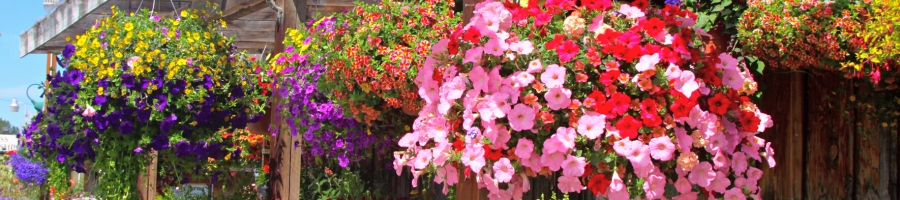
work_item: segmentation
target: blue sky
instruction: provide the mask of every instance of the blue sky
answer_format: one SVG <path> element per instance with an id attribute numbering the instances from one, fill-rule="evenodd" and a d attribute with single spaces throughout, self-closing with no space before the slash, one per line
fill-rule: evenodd
<path id="1" fill-rule="evenodd" d="M 47 13 L 43 7 L 42 1 L 22 1 L 13 6 L 0 6 L 0 50 L 0 117 L 8 121 L 17 126 L 23 126 L 25 122 L 25 110 L 34 111 L 32 106 L 26 95 L 26 89 L 30 84 L 39 83 L 45 79 L 46 54 L 40 54 L 29 55 L 20 59 L 19 45 L 20 41 L 19 35 L 34 25 L 36 21 Z M 14 113 L 10 111 L 9 106 L 13 98 L 29 104 L 21 105 L 19 111 Z M 43 101 L 39 96 L 41 92 L 32 87 L 32 98 L 37 98 L 36 100 Z"/>

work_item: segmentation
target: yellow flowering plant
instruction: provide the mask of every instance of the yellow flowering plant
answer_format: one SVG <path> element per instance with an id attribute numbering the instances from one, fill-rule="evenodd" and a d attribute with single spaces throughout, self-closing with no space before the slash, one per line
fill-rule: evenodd
<path id="1" fill-rule="evenodd" d="M 258 67 L 261 63 L 236 50 L 231 39 L 216 31 L 225 22 L 208 19 L 213 13 L 205 8 L 181 10 L 173 17 L 164 17 L 145 9 L 135 13 L 123 13 L 113 6 L 110 17 L 98 20 L 83 34 L 73 38 L 62 52 L 60 63 L 65 69 L 49 80 L 51 86 L 46 111 L 38 115 L 23 135 L 30 155 L 63 165 L 78 172 L 99 172 L 97 193 L 101 198 L 118 199 L 138 199 L 134 192 L 139 183 L 133 180 L 151 161 L 151 150 L 156 152 L 162 171 L 173 172 L 182 185 L 193 179 L 216 178 L 217 172 L 200 172 L 196 169 L 217 170 L 209 167 L 214 160 L 234 160 L 247 153 L 223 139 L 221 130 L 242 129 L 249 123 L 261 119 L 267 97 L 266 90 L 258 83 L 268 81 Z M 86 160 L 93 163 L 89 169 L 85 167 Z M 217 8 L 213 3 L 207 8 Z"/>

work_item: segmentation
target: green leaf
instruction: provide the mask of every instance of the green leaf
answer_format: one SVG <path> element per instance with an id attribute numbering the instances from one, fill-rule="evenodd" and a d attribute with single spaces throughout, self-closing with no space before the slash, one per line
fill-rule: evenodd
<path id="1" fill-rule="evenodd" d="M 709 21 L 709 16 L 705 14 L 702 14 L 698 16 L 697 22 L 694 27 L 697 28 L 706 28 L 707 25 Z"/>
<path id="2" fill-rule="evenodd" d="M 764 62 L 760 61 L 757 60 L 755 65 L 756 71 L 757 72 L 760 74 L 764 74 L 763 73 L 765 66 Z"/>

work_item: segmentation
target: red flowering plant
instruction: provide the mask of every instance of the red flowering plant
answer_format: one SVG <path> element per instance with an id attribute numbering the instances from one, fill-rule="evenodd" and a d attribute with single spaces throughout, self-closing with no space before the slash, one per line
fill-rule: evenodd
<path id="1" fill-rule="evenodd" d="M 435 181 L 450 186 L 458 182 L 458 168 L 467 177 L 476 179 L 493 199 L 518 199 L 531 188 L 527 177 L 560 172 L 557 187 L 563 192 L 581 192 L 586 187 L 594 194 L 612 199 L 643 198 L 695 198 L 699 197 L 741 199 L 756 196 L 762 171 L 754 164 L 766 160 L 769 166 L 774 166 L 773 152 L 768 143 L 755 135 L 772 125 L 770 117 L 760 111 L 747 96 L 756 93 L 755 83 L 748 70 L 729 54 L 703 51 L 702 37 L 710 37 L 701 29 L 693 28 L 696 15 L 679 7 L 654 8 L 645 4 L 620 5 L 609 0 L 587 0 L 583 1 L 549 0 L 541 4 L 535 0 L 516 4 L 489 1 L 477 4 L 472 21 L 435 44 L 415 79 L 422 99 L 426 102 L 413 125 L 413 131 L 402 137 L 398 144 L 407 151 L 395 154 L 395 169 L 409 167 L 416 179 L 426 173 L 435 173 Z M 666 193 L 666 187 L 678 189 Z"/>
<path id="2" fill-rule="evenodd" d="M 418 95 L 413 79 L 423 64 L 425 54 L 419 53 L 429 51 L 436 38 L 443 38 L 458 21 L 453 12 L 454 0 L 424 0 L 406 1 L 386 0 L 376 5 L 360 4 L 351 11 L 342 15 L 338 15 L 336 21 L 343 22 L 328 38 L 337 42 L 328 44 L 331 49 L 339 49 L 326 57 L 327 68 L 323 80 L 319 82 L 319 90 L 333 92 L 332 99 L 358 121 L 371 125 L 373 120 L 385 119 L 383 112 L 402 108 L 406 113 L 413 114 L 421 108 L 422 103 Z"/>
<path id="3" fill-rule="evenodd" d="M 900 40 L 900 32 L 893 31 L 900 20 L 900 1 L 856 1 L 852 2 L 808 1 L 782 1 L 776 2 L 756 0 L 750 0 L 748 9 L 739 24 L 738 37 L 746 54 L 752 55 L 776 69 L 789 70 L 805 70 L 816 73 L 842 73 L 845 78 L 862 80 L 858 84 L 874 90 L 850 97 L 849 102 L 857 106 L 847 108 L 851 110 L 860 108 L 883 127 L 897 127 L 896 119 L 900 114 L 900 92 L 897 80 L 900 67 L 896 58 L 900 55 L 900 49 L 895 46 Z M 847 103 L 847 98 L 835 100 Z"/>

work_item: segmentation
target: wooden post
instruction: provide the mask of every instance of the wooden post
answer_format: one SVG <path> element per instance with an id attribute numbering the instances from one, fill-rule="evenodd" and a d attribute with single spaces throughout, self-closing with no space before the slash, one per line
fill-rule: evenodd
<path id="1" fill-rule="evenodd" d="M 270 169 L 268 194 L 270 199 L 295 200 L 299 200 L 300 190 L 300 148 L 294 148 L 294 142 L 300 142 L 300 137 L 294 138 L 289 134 L 284 133 L 287 128 L 282 120 L 273 120 L 271 126 L 279 126 L 279 131 L 272 139 L 272 158 L 269 163 Z M 287 28 L 297 27 L 301 23 L 293 0 L 275 0 L 275 4 L 279 7 L 284 10 L 283 21 L 276 21 L 275 46 L 273 52 L 283 52 L 285 48 L 283 44 Z M 274 110 L 278 105 L 272 105 L 272 115 L 278 114 Z M 272 102 L 276 102 L 281 97 L 275 94 Z"/>
<path id="2" fill-rule="evenodd" d="M 488 193 L 486 189 L 479 189 L 476 180 L 477 180 L 474 173 L 471 173 L 471 176 L 467 179 L 464 172 L 465 168 L 462 168 L 459 173 L 459 182 L 456 189 L 456 196 L 458 199 L 475 200 L 486 200 Z M 473 17 L 475 4 L 484 1 L 482 0 L 463 0 L 463 23 L 468 25 L 469 19 Z"/>
<path id="3" fill-rule="evenodd" d="M 141 171 L 138 175 L 138 188 L 141 199 L 146 200 L 152 200 L 156 199 L 156 190 L 157 168 L 157 152 L 152 150 L 151 150 L 149 155 L 152 157 L 151 161 L 145 169 Z"/>

